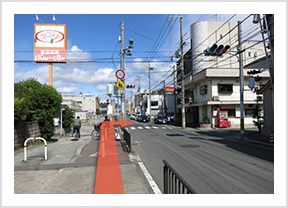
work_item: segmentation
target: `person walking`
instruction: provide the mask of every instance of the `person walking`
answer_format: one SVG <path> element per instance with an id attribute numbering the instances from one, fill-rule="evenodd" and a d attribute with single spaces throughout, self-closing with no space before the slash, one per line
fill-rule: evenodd
<path id="1" fill-rule="evenodd" d="M 81 121 L 79 116 L 78 115 L 74 122 L 73 131 L 72 136 L 72 138 L 75 132 L 75 130 L 77 130 L 78 136 L 79 140 L 80 139 L 80 135 Z"/>

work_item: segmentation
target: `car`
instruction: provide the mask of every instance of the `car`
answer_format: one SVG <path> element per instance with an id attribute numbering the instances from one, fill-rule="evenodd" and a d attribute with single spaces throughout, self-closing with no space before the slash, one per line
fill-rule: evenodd
<path id="1" fill-rule="evenodd" d="M 171 122 L 175 122 L 175 115 L 168 117 L 168 121 Z"/>
<path id="2" fill-rule="evenodd" d="M 130 116 L 130 119 L 135 119 L 135 114 L 133 112 Z"/>
<path id="3" fill-rule="evenodd" d="M 144 115 L 140 115 L 142 116 L 139 116 L 138 121 L 141 122 L 148 122 L 149 121 L 148 116 Z"/>
<path id="4" fill-rule="evenodd" d="M 138 120 L 140 116 L 141 115 L 135 115 L 135 120 L 138 121 Z"/>
<path id="5" fill-rule="evenodd" d="M 161 123 L 166 124 L 164 123 L 169 123 L 167 118 L 164 116 L 156 116 L 154 119 L 154 123 Z"/>

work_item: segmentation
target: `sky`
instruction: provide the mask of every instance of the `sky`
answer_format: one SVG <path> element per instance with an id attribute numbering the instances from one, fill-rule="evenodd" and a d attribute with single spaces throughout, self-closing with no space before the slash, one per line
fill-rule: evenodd
<path id="1" fill-rule="evenodd" d="M 56 14 L 37 14 L 40 19 L 36 20 L 36 14 L 16 14 L 14 16 L 14 82 L 18 82 L 30 78 L 36 78 L 39 82 L 49 84 L 49 63 L 35 63 L 33 60 L 33 50 L 34 24 L 65 24 L 67 28 L 67 63 L 53 63 L 53 87 L 62 94 L 67 95 L 73 95 L 77 96 L 80 92 L 84 95 L 98 96 L 102 100 L 108 98 L 106 94 L 106 85 L 110 83 L 114 85 L 117 80 L 115 73 L 120 69 L 120 46 L 119 37 L 121 34 L 121 22 L 124 22 L 124 48 L 129 47 L 129 40 L 133 38 L 132 56 L 126 55 L 125 76 L 125 85 L 134 84 L 136 89 L 132 89 L 134 94 L 139 87 L 139 81 L 135 81 L 140 77 L 140 81 L 141 93 L 145 90 L 149 91 L 148 73 L 149 61 L 150 59 L 150 67 L 154 67 L 151 73 L 151 91 L 164 87 L 161 81 L 166 80 L 166 85 L 172 85 L 172 67 L 178 59 L 171 60 L 170 58 L 179 47 L 180 33 L 180 21 L 179 14 Z M 183 27 L 184 51 L 189 49 L 190 43 L 190 33 L 189 29 L 190 25 L 198 21 L 214 21 L 225 22 L 235 14 L 183 14 Z M 242 20 L 250 14 L 238 14 L 229 22 L 236 22 Z M 252 22 L 252 17 L 244 23 L 251 26 Z M 131 88 L 125 93 L 131 96 Z M 57 20 L 53 21 L 53 15 Z"/>
<path id="2" fill-rule="evenodd" d="M 275 164 L 275 194 L 267 196 L 257 195 L 208 195 L 193 196 L 193 200 L 188 196 L 148 196 L 113 196 L 113 201 L 110 196 L 82 196 L 72 197 L 68 195 L 53 195 L 53 200 L 45 200 L 45 205 L 83 206 L 92 205 L 118 206 L 123 205 L 128 201 L 130 205 L 187 206 L 219 206 L 231 206 L 237 202 L 237 206 L 252 205 L 259 206 L 286 205 L 286 188 L 282 185 L 286 177 L 285 147 L 285 139 L 286 119 L 282 119 L 286 111 L 286 85 L 286 54 L 285 47 L 280 47 L 286 44 L 286 3 L 272 2 L 210 2 L 88 2 L 2 2 L 2 68 L 1 72 L 2 102 L 1 114 L 2 120 L 2 138 L 10 138 L 13 131 L 13 83 L 33 77 L 42 83 L 49 84 L 48 64 L 33 64 L 33 48 L 34 24 L 42 22 L 35 19 L 36 13 L 44 24 L 53 23 L 52 17 L 54 14 L 58 23 L 67 25 L 68 51 L 74 51 L 68 55 L 71 60 L 90 60 L 88 64 L 53 64 L 53 87 L 62 94 L 69 94 L 78 95 L 81 91 L 84 95 L 89 93 L 102 99 L 106 99 L 106 84 L 116 81 L 115 73 L 120 67 L 119 55 L 120 47 L 118 40 L 121 20 L 125 22 L 125 48 L 128 47 L 128 39 L 134 39 L 134 45 L 132 56 L 126 56 L 126 84 L 135 84 L 137 89 L 136 77 L 142 74 L 141 83 L 141 91 L 148 89 L 147 70 L 147 60 L 166 20 L 168 15 L 183 14 L 183 34 L 189 31 L 189 27 L 193 22 L 203 19 L 205 14 L 209 14 L 210 18 L 205 20 L 214 21 L 212 13 L 221 13 L 217 17 L 217 21 L 226 21 L 233 14 L 248 14 L 257 13 L 276 14 L 275 29 L 275 39 L 281 40 L 281 44 L 275 44 L 276 53 L 275 62 L 276 73 L 275 98 L 281 102 L 275 102 L 275 121 L 282 121 L 275 126 L 275 137 L 279 145 L 275 145 L 275 161 L 280 161 Z M 12 140 L 8 139 L 1 139 L 2 155 L 10 155 L 2 160 L 2 190 L 6 190 L 2 194 L 2 205 L 30 205 L 40 206 L 45 196 L 41 197 L 22 195 L 14 195 L 13 176 L 13 148 L 5 148 L 13 145 Z M 169 62 L 169 57 L 178 48 L 180 29 L 179 19 L 176 19 L 175 23 L 161 47 L 157 48 L 157 53 L 150 54 L 151 65 L 154 69 L 152 76 L 152 89 L 160 88 L 159 82 L 175 62 Z M 237 16 L 233 21 L 240 21 L 247 15 L 243 17 Z M 15 60 L 30 61 L 24 63 Z M 188 50 L 186 45 L 183 50 Z"/>

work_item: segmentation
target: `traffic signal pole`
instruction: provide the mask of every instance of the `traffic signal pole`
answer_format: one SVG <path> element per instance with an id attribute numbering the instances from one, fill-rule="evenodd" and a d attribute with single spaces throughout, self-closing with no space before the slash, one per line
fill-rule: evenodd
<path id="1" fill-rule="evenodd" d="M 238 21 L 238 52 L 240 52 L 239 55 L 239 68 L 240 86 L 240 117 L 241 115 L 240 124 L 240 128 L 241 138 L 243 141 L 244 137 L 244 101 L 243 97 L 244 91 L 244 85 L 243 68 L 243 53 L 241 52 L 242 50 L 242 30 L 241 23 L 242 22 Z"/>

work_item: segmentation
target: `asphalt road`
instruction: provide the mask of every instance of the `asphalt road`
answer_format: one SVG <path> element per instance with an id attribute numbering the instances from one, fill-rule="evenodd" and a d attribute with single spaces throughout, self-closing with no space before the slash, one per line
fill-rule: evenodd
<path id="1" fill-rule="evenodd" d="M 192 187 L 197 193 L 202 194 L 274 194 L 274 151 L 270 150 L 238 143 L 229 139 L 233 136 L 233 131 L 222 131 L 216 132 L 209 131 L 183 130 L 169 125 L 165 125 L 149 123 L 136 123 L 129 126 L 128 129 L 132 136 L 132 147 L 137 153 L 163 194 L 163 159 L 167 160 L 181 175 Z"/>

